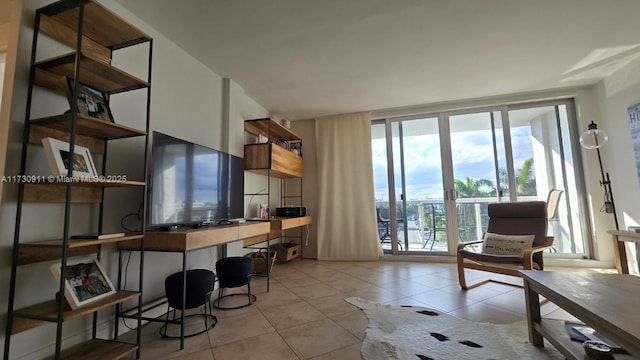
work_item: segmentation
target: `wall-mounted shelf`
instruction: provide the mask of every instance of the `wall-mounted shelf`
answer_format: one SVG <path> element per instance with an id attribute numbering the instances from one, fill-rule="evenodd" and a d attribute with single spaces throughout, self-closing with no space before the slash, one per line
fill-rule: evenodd
<path id="1" fill-rule="evenodd" d="M 23 309 L 15 310 L 14 326 L 12 330 L 13 334 L 41 325 L 46 322 L 57 322 L 57 317 L 58 305 L 56 301 L 51 301 L 34 305 Z M 93 313 L 93 312 L 140 296 L 140 292 L 132 291 L 118 290 L 115 294 L 105 297 L 75 310 L 68 309 L 63 312 L 63 321 L 67 321 L 79 317 Z"/>
<path id="2" fill-rule="evenodd" d="M 148 87 L 149 83 L 131 75 L 93 56 L 86 54 L 80 54 L 80 66 L 81 74 L 79 78 L 80 82 L 93 87 L 104 92 L 112 94 Z M 74 78 L 76 57 L 76 53 L 72 53 L 38 62 L 33 65 L 37 68 L 61 77 L 65 77 Z M 41 72 L 36 72 L 35 84 L 47 87 L 51 86 L 49 81 L 44 78 Z"/>
<path id="3" fill-rule="evenodd" d="M 284 178 L 302 178 L 304 174 L 303 158 L 298 154 L 278 145 L 278 143 L 286 143 L 290 141 L 296 141 L 300 142 L 301 138 L 294 133 L 271 118 L 245 120 L 245 132 L 257 137 L 262 136 L 269 140 L 265 143 L 251 144 L 246 144 L 244 148 L 245 170 L 254 172 L 269 176 Z"/>
<path id="4" fill-rule="evenodd" d="M 54 239 L 20 244 L 18 263 L 22 265 L 58 259 L 62 259 L 62 249 L 65 245 L 64 239 Z M 103 244 L 116 243 L 131 240 L 137 240 L 142 239 L 142 235 L 127 235 L 127 236 L 104 239 L 70 239 L 66 242 L 66 246 L 71 256 L 76 256 L 94 253 L 98 252 L 98 246 Z"/>
<path id="5" fill-rule="evenodd" d="M 133 137 L 146 135 L 145 131 L 91 117 L 83 114 L 78 114 L 76 121 L 76 135 L 83 135 L 98 139 L 107 140 Z M 70 132 L 73 118 L 71 113 L 57 115 L 31 120 L 30 123 L 31 126 L 35 125 L 66 132 Z"/>

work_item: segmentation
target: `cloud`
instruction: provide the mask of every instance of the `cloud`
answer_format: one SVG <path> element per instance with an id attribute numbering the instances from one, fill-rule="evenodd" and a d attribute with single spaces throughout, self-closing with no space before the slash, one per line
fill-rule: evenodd
<path id="1" fill-rule="evenodd" d="M 439 135 L 429 135 L 407 136 L 403 139 L 404 150 L 405 186 L 407 194 L 406 198 L 410 200 L 439 199 L 443 197 L 441 153 Z M 495 182 L 495 172 L 493 142 L 490 132 L 486 130 L 475 131 L 457 132 L 451 134 L 451 138 L 454 179 L 464 179 L 468 177 L 474 179 L 488 179 Z M 388 200 L 387 162 L 386 151 L 386 144 L 384 139 L 372 140 L 372 145 L 376 200 Z M 512 153 L 516 170 L 520 168 L 525 160 L 533 157 L 531 133 L 529 126 L 511 127 Z M 498 168 L 506 168 L 505 151 L 503 141 L 497 141 Z M 394 153 L 394 164 L 396 169 L 400 169 L 399 158 L 399 143 L 396 138 L 393 149 Z M 399 198 L 402 184 L 396 183 L 396 194 Z M 498 140 L 502 139 L 502 131 L 498 130 L 497 135 Z M 396 175 L 396 181 L 399 181 L 399 175 Z"/>

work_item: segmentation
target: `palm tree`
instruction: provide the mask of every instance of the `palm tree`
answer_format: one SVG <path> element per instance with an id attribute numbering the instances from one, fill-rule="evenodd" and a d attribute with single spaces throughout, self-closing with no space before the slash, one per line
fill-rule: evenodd
<path id="1" fill-rule="evenodd" d="M 525 160 L 522 168 L 517 171 L 516 180 L 517 188 L 516 188 L 518 195 L 536 195 L 536 180 L 533 175 L 534 163 L 532 158 L 528 158 L 530 159 Z"/>
<path id="2" fill-rule="evenodd" d="M 495 185 L 491 180 L 485 179 L 472 179 L 468 177 L 464 181 L 458 179 L 454 180 L 454 184 L 456 192 L 458 197 L 463 198 L 480 197 L 484 197 L 495 196 L 496 192 Z"/>
<path id="3" fill-rule="evenodd" d="M 516 191 L 518 195 L 528 196 L 529 195 L 536 195 L 536 180 L 534 176 L 534 162 L 531 157 L 523 162 L 522 168 L 516 170 Z M 505 195 L 508 195 L 509 191 L 508 177 L 506 169 L 500 167 L 499 172 L 500 186 Z"/>

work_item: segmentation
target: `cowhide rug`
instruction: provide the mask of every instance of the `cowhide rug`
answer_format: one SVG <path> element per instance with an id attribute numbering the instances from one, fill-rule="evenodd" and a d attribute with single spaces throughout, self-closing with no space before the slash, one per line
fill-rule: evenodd
<path id="1" fill-rule="evenodd" d="M 543 348 L 537 348 L 529 343 L 526 322 L 522 321 L 512 324 L 501 325 L 463 320 L 441 312 L 419 307 L 394 307 L 368 301 L 360 298 L 352 297 L 345 300 L 363 310 L 369 320 L 361 350 L 362 358 L 368 360 L 407 359 L 430 360 L 471 359 L 475 360 L 486 359 L 514 360 L 535 359 L 565 359 L 558 351 L 548 344 Z"/>

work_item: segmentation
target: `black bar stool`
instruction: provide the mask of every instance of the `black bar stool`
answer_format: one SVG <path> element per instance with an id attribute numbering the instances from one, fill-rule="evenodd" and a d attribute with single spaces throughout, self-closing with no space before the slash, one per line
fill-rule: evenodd
<path id="1" fill-rule="evenodd" d="M 251 293 L 250 283 L 254 268 L 254 261 L 252 258 L 240 257 L 228 257 L 216 261 L 216 272 L 219 283 L 219 289 L 218 298 L 213 302 L 213 306 L 220 309 L 236 309 L 248 306 L 252 304 L 256 301 L 256 296 Z M 237 306 L 221 306 L 220 303 L 222 299 L 238 296 L 247 296 L 248 302 Z M 224 289 L 240 287 L 247 285 L 248 293 L 234 293 L 223 296 Z"/>
<path id="2" fill-rule="evenodd" d="M 212 314 L 211 307 L 211 295 L 213 291 L 216 276 L 212 271 L 204 269 L 194 269 L 186 271 L 186 279 L 185 310 L 204 306 L 204 313 L 187 315 L 186 317 L 202 316 L 204 320 L 204 330 L 184 336 L 185 338 L 204 333 L 217 324 L 217 318 Z M 164 338 L 180 338 L 180 336 L 171 336 L 167 335 L 167 327 L 169 323 L 180 324 L 180 320 L 176 320 L 176 310 L 182 309 L 182 303 L 183 279 L 184 273 L 181 271 L 168 276 L 165 280 L 165 290 L 168 301 L 168 307 L 166 317 L 166 322 L 160 329 L 160 335 Z M 171 308 L 173 308 L 173 321 L 169 322 L 169 313 Z M 212 320 L 211 326 L 207 323 Z"/>

